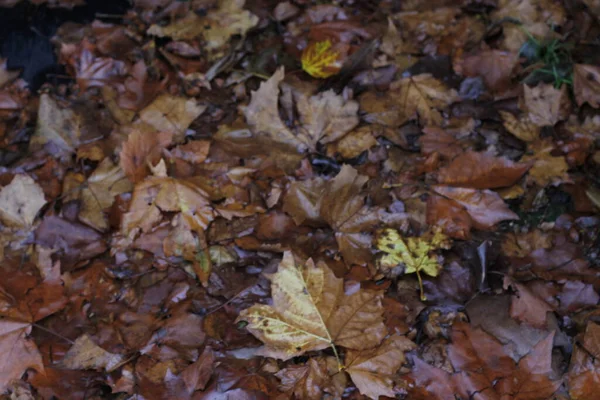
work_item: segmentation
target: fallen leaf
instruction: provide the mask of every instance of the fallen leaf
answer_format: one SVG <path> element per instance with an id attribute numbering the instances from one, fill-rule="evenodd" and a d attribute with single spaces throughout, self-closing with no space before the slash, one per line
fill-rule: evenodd
<path id="1" fill-rule="evenodd" d="M 426 301 L 422 283 L 421 272 L 433 277 L 437 276 L 442 267 L 439 263 L 437 257 L 430 255 L 434 250 L 450 248 L 451 244 L 448 238 L 438 230 L 436 230 L 420 237 L 414 237 L 402 238 L 398 231 L 389 228 L 383 230 L 378 237 L 376 245 L 378 250 L 386 254 L 380 260 L 378 265 L 384 272 L 399 266 L 404 266 L 404 274 L 416 273 L 419 283 L 422 301 Z"/>
<path id="2" fill-rule="evenodd" d="M 86 334 L 84 334 L 76 339 L 73 345 L 65 355 L 59 365 L 68 369 L 103 369 L 108 372 L 112 372 L 124 359 L 121 355 L 108 352 L 99 346 Z"/>
<path id="3" fill-rule="evenodd" d="M 16 379 L 20 379 L 23 374 L 28 368 L 32 368 L 41 373 L 45 372 L 41 355 L 34 341 L 27 336 L 31 333 L 31 324 L 26 322 L 12 321 L 4 318 L 0 323 L 0 391 L 4 392 L 12 381 Z"/>
<path id="4" fill-rule="evenodd" d="M 327 396 L 339 397 L 342 394 L 336 386 L 334 381 L 331 376 L 338 372 L 338 368 L 337 361 L 332 357 L 319 357 L 317 358 L 310 358 L 305 365 L 293 365 L 281 370 L 275 374 L 280 380 L 279 390 L 296 398 L 311 400 L 320 400 Z"/>
<path id="5" fill-rule="evenodd" d="M 332 48 L 332 44 L 330 40 L 323 41 L 310 43 L 303 51 L 301 57 L 302 69 L 310 75 L 316 78 L 327 78 L 338 73 L 342 65 L 339 59 L 339 53 Z"/>
<path id="6" fill-rule="evenodd" d="M 182 97 L 178 97 L 167 94 L 162 94 L 140 112 L 140 120 L 153 127 L 159 132 L 169 132 L 173 133 L 175 142 L 183 141 L 187 129 L 192 122 L 206 110 L 206 105 L 200 104 L 195 100 Z"/>
<path id="7" fill-rule="evenodd" d="M 577 104 L 580 106 L 586 102 L 595 108 L 600 107 L 600 68 L 594 65 L 582 64 L 575 64 L 573 70 L 573 90 Z"/>
<path id="8" fill-rule="evenodd" d="M 442 128 L 434 127 L 427 127 L 423 129 L 423 134 L 419 139 L 421 146 L 421 152 L 425 155 L 429 155 L 436 152 L 444 156 L 450 160 L 463 153 L 463 150 L 459 143 L 459 140 L 453 135 Z"/>
<path id="9" fill-rule="evenodd" d="M 187 367 L 182 373 L 182 377 L 188 389 L 189 393 L 199 390 L 204 390 L 214 371 L 214 366 L 216 358 L 213 350 L 207 346 L 202 353 L 202 354 L 197 361 Z"/>
<path id="10" fill-rule="evenodd" d="M 425 125 L 434 125 L 441 126 L 443 119 L 438 109 L 443 109 L 457 99 L 457 94 L 455 90 L 449 89 L 440 81 L 436 79 L 430 74 L 421 74 L 414 76 L 404 78 L 391 84 L 390 89 L 391 94 L 395 99 L 401 117 L 405 120 L 418 119 Z"/>
<path id="11" fill-rule="evenodd" d="M 540 128 L 530 120 L 529 116 L 525 115 L 520 116 L 518 119 L 510 112 L 499 110 L 499 112 L 503 120 L 503 124 L 507 131 L 519 139 L 528 142 L 532 142 L 538 139 L 540 135 Z"/>
<path id="12" fill-rule="evenodd" d="M 0 191 L 0 218 L 5 225 L 20 228 L 30 228 L 33 224 L 38 212 L 46 203 L 44 193 L 42 189 L 32 178 L 27 175 L 16 175 L 9 184 L 3 187 Z"/>
<path id="13" fill-rule="evenodd" d="M 387 333 L 382 316 L 381 293 L 361 290 L 348 296 L 344 294 L 342 279 L 337 278 L 325 263 L 321 262 L 316 264 L 310 259 L 303 265 L 298 265 L 292 253 L 288 251 L 279 265 L 278 272 L 271 276 L 273 305 L 255 305 L 241 312 L 237 321 L 248 321 L 247 329 L 267 346 L 262 352 L 263 355 L 285 360 L 312 351 L 338 346 L 358 350 L 370 348 L 378 345 Z"/>
<path id="14" fill-rule="evenodd" d="M 527 163 L 516 163 L 504 158 L 496 157 L 488 153 L 469 151 L 454 159 L 448 166 L 441 168 L 438 173 L 438 182 L 448 185 L 482 189 L 506 187 L 514 185 L 527 171 L 531 165 Z"/>
<path id="15" fill-rule="evenodd" d="M 570 178 L 568 172 L 569 167 L 564 156 L 554 156 L 551 154 L 555 147 L 551 139 L 545 139 L 531 144 L 530 151 L 534 154 L 523 156 L 522 161 L 526 163 L 533 163 L 528 175 L 529 179 L 536 184 L 540 186 L 544 186 L 566 182 L 570 182 Z"/>
<path id="16" fill-rule="evenodd" d="M 336 151 L 345 159 L 349 159 L 357 157 L 364 152 L 377 145 L 378 143 L 373 134 L 371 127 L 358 127 L 343 137 L 335 146 Z"/>
<path id="17" fill-rule="evenodd" d="M 131 182 L 136 183 L 141 181 L 150 174 L 149 165 L 156 165 L 159 161 L 162 155 L 162 150 L 167 147 L 171 143 L 173 136 L 171 132 L 146 132 L 136 129 L 128 136 L 127 140 L 123 145 L 120 155 L 120 165 L 123 170 Z"/>
<path id="18" fill-rule="evenodd" d="M 326 144 L 340 139 L 358 125 L 359 121 L 357 113 L 359 106 L 357 102 L 351 100 L 346 102 L 342 96 L 337 95 L 333 90 L 329 90 L 310 97 L 302 96 L 298 96 L 297 105 L 301 124 L 300 135 L 306 137 L 310 148 L 314 150 L 318 141 L 319 142 Z"/>
<path id="19" fill-rule="evenodd" d="M 510 316 L 518 321 L 527 323 L 536 328 L 545 328 L 547 324 L 546 312 L 553 312 L 553 308 L 537 296 L 527 287 L 517 282 L 513 281 L 508 278 L 505 278 L 504 287 L 512 286 L 516 292 L 512 298 L 510 310 Z"/>
<path id="20" fill-rule="evenodd" d="M 306 222 L 309 224 L 322 224 L 324 222 L 320 215 L 321 201 L 325 187 L 326 181 L 319 177 L 309 180 L 292 182 L 285 195 L 283 201 L 283 210 L 292 217 L 297 226 Z"/>
<path id="21" fill-rule="evenodd" d="M 359 351 L 351 350 L 347 352 L 345 359 L 346 370 L 361 394 L 365 395 L 372 399 L 377 399 L 381 396 L 395 397 L 393 376 L 400 367 L 406 361 L 404 353 L 415 348 L 415 344 L 407 338 L 402 336 L 394 335 L 384 340 L 381 345 L 373 349 Z"/>
<path id="22" fill-rule="evenodd" d="M 52 98 L 49 94 L 43 94 L 40 98 L 37 123 L 35 133 L 31 140 L 32 144 L 44 145 L 51 142 L 64 152 L 74 152 L 79 144 L 81 133 L 80 131 L 82 123 L 80 116 L 71 109 L 60 107 L 57 101 Z"/>
<path id="23" fill-rule="evenodd" d="M 570 113 L 571 105 L 566 85 L 562 85 L 560 89 L 556 89 L 552 84 L 546 83 L 541 83 L 532 88 L 524 84 L 524 106 L 532 123 L 540 127 L 547 126 L 553 126 L 559 121 L 567 119 Z"/>
<path id="24" fill-rule="evenodd" d="M 511 81 L 512 72 L 518 62 L 518 58 L 515 53 L 493 49 L 484 49 L 479 51 L 475 54 L 467 57 L 462 61 L 458 67 L 458 72 L 470 77 L 477 76 L 481 76 L 488 88 L 494 91 L 505 90 Z"/>
<path id="25" fill-rule="evenodd" d="M 568 372 L 568 381 L 569 393 L 573 400 L 583 400 L 593 398 L 597 393 L 600 387 L 600 371 L 597 366 L 597 360 L 600 355 L 600 325 L 591 321 L 588 321 L 584 333 L 575 343 L 574 350 Z"/>
<path id="26" fill-rule="evenodd" d="M 432 187 L 433 191 L 438 194 L 447 199 L 452 200 L 462 206 L 472 220 L 473 226 L 478 229 L 490 229 L 497 223 L 504 220 L 514 220 L 519 219 L 517 215 L 511 211 L 497 193 L 489 190 L 480 190 L 436 185 Z M 435 221 L 430 222 L 435 224 Z"/>

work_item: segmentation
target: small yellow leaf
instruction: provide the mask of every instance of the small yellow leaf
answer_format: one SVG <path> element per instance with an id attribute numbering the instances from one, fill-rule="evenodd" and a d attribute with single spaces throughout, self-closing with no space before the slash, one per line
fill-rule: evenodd
<path id="1" fill-rule="evenodd" d="M 425 300 L 423 293 L 420 273 L 423 272 L 428 275 L 433 277 L 437 276 L 442 267 L 438 262 L 437 257 L 429 254 L 433 251 L 442 248 L 446 249 L 450 247 L 449 239 L 440 231 L 436 230 L 421 237 L 414 237 L 402 238 L 396 230 L 388 228 L 383 230 L 377 241 L 377 249 L 387 254 L 380 259 L 379 264 L 380 268 L 385 269 L 389 269 L 394 268 L 399 265 L 405 265 L 405 273 L 416 273 L 418 278 L 421 289 L 421 298 Z"/>
<path id="2" fill-rule="evenodd" d="M 316 78 L 326 78 L 336 74 L 341 69 L 341 64 L 339 60 L 339 53 L 332 50 L 332 44 L 330 40 L 324 40 L 326 41 L 314 42 L 308 45 L 304 50 L 301 57 L 302 69 L 310 75 Z"/>

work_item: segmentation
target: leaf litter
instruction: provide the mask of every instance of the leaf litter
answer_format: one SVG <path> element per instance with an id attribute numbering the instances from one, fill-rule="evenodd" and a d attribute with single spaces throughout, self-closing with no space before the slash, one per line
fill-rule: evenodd
<path id="1" fill-rule="evenodd" d="M 60 27 L 52 42 L 67 75 L 32 93 L 8 60 L 0 59 L 0 256 L 4 276 L 0 284 L 0 390 L 5 398 L 52 399 L 238 399 L 418 399 L 589 400 L 598 394 L 600 229 L 599 206 L 600 73 L 597 47 L 598 3 L 593 1 L 506 0 L 472 1 L 339 2 L 210 0 L 206 1 L 134 0 L 128 13 Z M 35 2 L 40 7 L 74 7 L 78 1 Z"/>

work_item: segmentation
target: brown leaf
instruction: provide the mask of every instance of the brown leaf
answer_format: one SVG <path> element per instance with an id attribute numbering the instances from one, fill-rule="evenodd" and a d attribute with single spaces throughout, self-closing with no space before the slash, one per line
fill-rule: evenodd
<path id="1" fill-rule="evenodd" d="M 506 187 L 514 185 L 527 171 L 531 166 L 527 163 L 516 163 L 505 158 L 495 157 L 488 153 L 469 151 L 456 158 L 447 166 L 440 169 L 438 173 L 438 182 L 448 185 L 484 189 Z"/>
<path id="2" fill-rule="evenodd" d="M 136 129 L 128 136 L 127 140 L 123 145 L 120 155 L 120 165 L 123 170 L 131 182 L 136 183 L 141 182 L 144 178 L 150 174 L 149 165 L 155 166 L 159 161 L 162 154 L 162 150 L 171 144 L 173 136 L 172 132 L 145 132 Z"/>
<path id="3" fill-rule="evenodd" d="M 275 374 L 280 380 L 279 390 L 299 399 L 316 400 L 320 400 L 328 396 L 338 397 L 342 394 L 331 376 L 338 372 L 338 367 L 335 358 L 331 357 L 320 357 L 309 359 L 306 365 L 293 365 L 281 370 Z"/>
<path id="4" fill-rule="evenodd" d="M 121 355 L 108 352 L 96 344 L 87 334 L 83 334 L 82 336 L 78 337 L 73 345 L 65 355 L 59 364 L 63 367 L 69 369 L 103 369 L 111 373 L 124 359 Z"/>
<path id="5" fill-rule="evenodd" d="M 365 196 L 361 194 L 362 188 L 368 180 L 367 176 L 359 175 L 356 169 L 348 165 L 344 165 L 338 175 L 331 181 L 326 184 L 320 207 L 320 214 L 334 230 L 339 249 L 347 264 L 363 264 L 372 260 L 372 240 L 370 232 L 379 224 L 379 215 L 376 209 L 371 208 L 365 204 Z"/>
<path id="6" fill-rule="evenodd" d="M 436 152 L 444 156 L 449 159 L 452 159 L 464 152 L 457 139 L 454 135 L 441 128 L 435 127 L 427 127 L 423 129 L 423 134 L 419 139 L 421 146 L 421 152 L 425 155 L 429 155 Z"/>
<path id="7" fill-rule="evenodd" d="M 32 368 L 43 374 L 44 368 L 41 355 L 34 341 L 27 337 L 31 332 L 31 324 L 26 322 L 20 322 L 3 319 L 0 323 L 0 391 L 4 392 L 13 380 L 21 378 L 21 376 L 28 368 Z"/>
<path id="8" fill-rule="evenodd" d="M 359 121 L 357 114 L 359 106 L 357 102 L 352 100 L 346 102 L 343 97 L 336 94 L 332 89 L 318 94 L 309 98 L 305 96 L 298 96 L 297 101 L 297 105 L 300 121 L 303 124 L 299 132 L 308 139 L 308 143 L 311 149 L 315 149 L 317 142 L 326 144 L 340 139 L 358 125 Z"/>
<path id="9" fill-rule="evenodd" d="M 321 203 L 322 196 L 325 189 L 326 182 L 321 177 L 308 180 L 292 182 L 283 199 L 283 211 L 291 215 L 297 225 L 300 225 L 306 222 L 309 224 L 313 223 L 317 225 L 324 222 L 320 215 Z"/>
<path id="10" fill-rule="evenodd" d="M 214 365 L 216 358 L 213 350 L 207 346 L 202 353 L 202 354 L 197 361 L 187 367 L 182 373 L 182 377 L 190 393 L 199 390 L 204 390 L 214 371 Z"/>
<path id="11" fill-rule="evenodd" d="M 553 308 L 537 296 L 527 287 L 517 282 L 513 281 L 506 277 L 505 280 L 504 287 L 512 286 L 516 291 L 512 298 L 510 310 L 510 316 L 518 321 L 527 323 L 536 328 L 545 328 L 547 325 L 547 312 L 552 312 Z"/>
<path id="12" fill-rule="evenodd" d="M 589 321 L 586 326 L 583 338 L 575 342 L 574 351 L 571 360 L 568 373 L 568 381 L 569 393 L 573 400 L 581 400 L 594 398 L 600 389 L 600 370 L 597 365 L 597 360 L 600 355 L 600 325 L 593 322 Z"/>
<path id="13" fill-rule="evenodd" d="M 183 141 L 187 129 L 192 122 L 205 111 L 207 106 L 199 103 L 194 99 L 172 96 L 168 94 L 163 94 L 158 96 L 155 100 L 141 111 L 139 117 L 141 121 L 153 127 L 159 132 L 171 132 L 174 136 L 175 142 Z"/>
<path id="14" fill-rule="evenodd" d="M 377 399 L 381 396 L 395 397 L 395 392 L 393 389 L 394 384 L 393 377 L 396 372 L 405 361 L 404 353 L 415 348 L 415 344 L 405 337 L 396 335 L 387 339 L 379 346 L 373 349 L 358 351 L 348 351 L 345 360 L 346 370 L 361 393 L 373 399 Z"/>
<path id="15" fill-rule="evenodd" d="M 596 108 L 600 107 L 600 68 L 596 66 L 585 64 L 575 64 L 573 71 L 573 90 L 577 104 L 580 106 L 586 102 L 590 104 L 592 107 Z"/>
<path id="16" fill-rule="evenodd" d="M 540 128 L 533 123 L 528 116 L 523 115 L 518 119 L 511 113 L 507 111 L 499 110 L 499 112 L 503 120 L 503 123 L 506 130 L 519 139 L 528 142 L 532 142 L 538 139 L 540 134 Z"/>
<path id="17" fill-rule="evenodd" d="M 457 69 L 459 73 L 468 76 L 481 76 L 489 89 L 496 91 L 505 90 L 510 82 L 513 70 L 517 63 L 518 59 L 515 53 L 493 49 L 483 49 L 472 55 L 465 58 Z"/>
<path id="18" fill-rule="evenodd" d="M 473 225 L 471 217 L 465 208 L 459 203 L 451 199 L 436 195 L 430 195 L 427 201 L 427 210 L 426 215 L 427 223 L 441 227 L 444 233 L 451 237 L 459 239 L 468 239 L 470 236 L 470 231 Z"/>
<path id="19" fill-rule="evenodd" d="M 71 109 L 61 107 L 58 102 L 47 94 L 43 94 L 40 99 L 36 129 L 35 133 L 31 140 L 32 144 L 36 144 L 43 145 L 47 143 L 52 143 L 64 152 L 68 153 L 73 152 L 80 143 L 82 120 L 80 116 Z"/>
<path id="20" fill-rule="evenodd" d="M 553 126 L 559 121 L 566 119 L 570 115 L 571 103 L 567 89 L 567 85 L 562 85 L 560 89 L 556 89 L 552 84 L 546 83 L 541 83 L 537 86 L 532 88 L 524 84 L 524 105 L 526 110 L 529 114 L 529 118 L 533 124 L 541 127 L 546 126 Z"/>
<path id="21" fill-rule="evenodd" d="M 277 272 L 271 277 L 273 305 L 255 305 L 241 312 L 238 321 L 243 320 L 248 321 L 248 330 L 266 344 L 263 355 L 286 360 L 309 351 L 319 350 L 335 345 L 358 350 L 374 347 L 379 344 L 387 333 L 382 316 L 381 293 L 359 290 L 349 296 L 344 293 L 342 279 L 337 278 L 325 263 L 320 262 L 316 265 L 310 258 L 304 265 L 298 265 L 291 252 L 285 252 Z"/>
<path id="22" fill-rule="evenodd" d="M 478 229 L 490 229 L 497 223 L 504 220 L 509 220 L 518 219 L 517 215 L 511 211 L 497 193 L 489 190 L 479 190 L 467 188 L 457 188 L 437 185 L 431 188 L 440 195 L 457 203 L 462 206 L 472 220 L 473 226 Z"/>

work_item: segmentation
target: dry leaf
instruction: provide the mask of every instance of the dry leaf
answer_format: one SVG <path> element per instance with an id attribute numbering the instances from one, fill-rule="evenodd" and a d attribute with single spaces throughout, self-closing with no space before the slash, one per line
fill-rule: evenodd
<path id="1" fill-rule="evenodd" d="M 546 83 L 541 83 L 532 88 L 524 84 L 524 102 L 525 108 L 529 115 L 529 120 L 534 124 L 540 127 L 547 126 L 554 126 L 558 121 L 565 120 L 570 115 L 571 103 L 567 89 L 567 85 L 562 85 L 561 89 L 556 89 L 552 84 Z"/>
<path id="2" fill-rule="evenodd" d="M 451 159 L 464 152 L 457 139 L 454 135 L 441 128 L 435 127 L 427 127 L 423 129 L 423 134 L 419 139 L 421 146 L 421 152 L 425 155 L 429 155 L 436 152 L 444 156 L 449 159 Z"/>
<path id="3" fill-rule="evenodd" d="M 531 155 L 527 155 L 522 158 L 522 162 L 532 162 L 533 164 L 528 174 L 529 178 L 537 185 L 544 186 L 570 181 L 568 170 L 569 168 L 564 156 L 552 156 L 551 152 L 556 148 L 550 139 L 545 139 L 532 144 L 530 150 L 534 153 Z"/>
<path id="4" fill-rule="evenodd" d="M 136 183 L 141 181 L 150 174 L 149 165 L 156 165 L 159 161 L 162 155 L 162 150 L 171 144 L 173 136 L 172 132 L 145 132 L 141 130 L 135 129 L 128 137 L 122 148 L 120 155 L 120 165 L 123 170 L 131 182 Z"/>
<path id="5" fill-rule="evenodd" d="M 332 396 L 337 399 L 342 396 L 343 388 L 336 387 L 335 382 L 331 375 L 337 374 L 338 370 L 337 361 L 332 357 L 318 357 L 316 358 L 310 358 L 305 365 L 293 365 L 281 370 L 275 374 L 280 380 L 279 390 L 296 398 L 310 400 L 320 400 L 328 396 Z"/>
<path id="6" fill-rule="evenodd" d="M 340 139 L 358 125 L 359 121 L 357 113 L 359 106 L 356 101 L 345 101 L 343 97 L 336 94 L 332 89 L 318 94 L 309 98 L 304 96 L 298 96 L 297 101 L 297 106 L 301 123 L 300 134 L 307 138 L 308 143 L 311 149 L 315 150 L 317 142 L 326 144 Z"/>
<path id="7" fill-rule="evenodd" d="M 399 81 L 392 83 L 390 88 L 391 94 L 395 99 L 400 114 L 406 120 L 417 118 L 425 125 L 434 125 L 441 126 L 443 119 L 438 109 L 443 109 L 457 99 L 457 92 L 453 89 L 449 89 L 440 81 L 436 79 L 430 74 L 421 74 L 415 76 L 404 78 Z"/>
<path id="8" fill-rule="evenodd" d="M 30 228 L 32 225 L 38 212 L 46 203 L 44 193 L 41 187 L 30 177 L 26 175 L 16 175 L 9 185 L 3 187 L 0 191 L 0 218 L 4 224 L 19 228 Z"/>
<path id="9" fill-rule="evenodd" d="M 207 105 L 199 104 L 196 100 L 183 97 L 178 97 L 167 94 L 162 94 L 140 112 L 140 120 L 153 127 L 159 132 L 170 132 L 174 134 L 174 140 L 177 142 L 183 140 L 186 134 L 186 130 L 193 121 L 205 111 Z"/>
<path id="10" fill-rule="evenodd" d="M 365 151 L 377 145 L 378 143 L 373 134 L 371 126 L 366 126 L 364 127 L 359 127 L 343 137 L 336 145 L 336 149 L 344 159 L 349 159 L 357 157 Z"/>
<path id="11" fill-rule="evenodd" d="M 519 139 L 526 142 L 532 142 L 538 139 L 540 135 L 540 127 L 534 124 L 527 115 L 523 115 L 518 119 L 510 112 L 499 110 L 499 112 L 503 120 L 503 124 L 507 131 L 509 132 Z"/>
<path id="12" fill-rule="evenodd" d="M 35 133 L 31 140 L 32 144 L 38 144 L 43 145 L 47 143 L 52 143 L 65 152 L 74 152 L 80 141 L 82 120 L 79 115 L 69 108 L 62 108 L 49 94 L 43 94 L 40 98 L 40 103 L 38 113 L 38 118 Z"/>
<path id="13" fill-rule="evenodd" d="M 573 71 L 573 90 L 577 104 L 580 106 L 586 102 L 590 104 L 592 107 L 596 108 L 600 107 L 600 68 L 594 65 L 580 64 L 575 64 Z"/>
<path id="14" fill-rule="evenodd" d="M 404 353 L 415 348 L 415 344 L 404 336 L 395 335 L 388 338 L 377 348 L 359 351 L 352 350 L 348 351 L 345 358 L 346 370 L 352 379 L 353 382 L 362 394 L 376 400 L 381 396 L 395 397 L 393 376 L 400 367 L 406 361 Z"/>
<path id="15" fill-rule="evenodd" d="M 73 345 L 65 355 L 60 363 L 61 367 L 69 369 L 94 369 L 98 370 L 103 369 L 109 373 L 123 361 L 123 356 L 111 353 L 98 346 L 86 333 L 76 339 Z"/>
<path id="16" fill-rule="evenodd" d="M 20 379 L 27 369 L 32 368 L 43 374 L 44 368 L 41 355 L 34 341 L 27 337 L 31 332 L 31 323 L 14 321 L 3 319 L 0 323 L 0 391 L 4 392 L 13 380 Z"/>
<path id="17" fill-rule="evenodd" d="M 271 276 L 273 305 L 255 305 L 241 312 L 237 321 L 248 321 L 248 330 L 266 345 L 263 355 L 286 360 L 309 351 L 321 350 L 329 347 L 342 346 L 349 349 L 361 350 L 377 346 L 387 334 L 382 315 L 381 293 L 359 290 L 348 296 L 344 293 L 343 280 L 336 277 L 324 262 L 315 263 L 310 259 L 303 265 L 298 265 L 292 253 L 288 251 L 279 265 L 278 271 Z"/>

